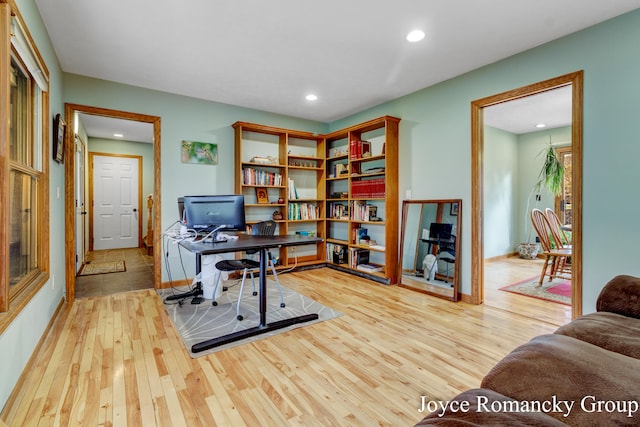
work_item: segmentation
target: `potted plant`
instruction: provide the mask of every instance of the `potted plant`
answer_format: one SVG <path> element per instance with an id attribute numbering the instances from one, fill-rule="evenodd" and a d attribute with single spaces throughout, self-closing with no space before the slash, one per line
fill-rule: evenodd
<path id="1" fill-rule="evenodd" d="M 532 229 L 527 226 L 531 223 L 529 209 L 531 196 L 535 194 L 536 207 L 541 198 L 541 191 L 544 187 L 555 196 L 560 195 L 563 189 L 564 175 L 564 166 L 550 142 L 549 146 L 540 154 L 544 153 L 544 161 L 537 180 L 533 186 L 527 200 L 525 224 L 525 230 L 528 230 L 528 238 L 526 243 L 519 243 L 518 248 L 520 257 L 526 259 L 536 259 L 539 249 L 538 243 L 531 243 L 531 239 Z"/>

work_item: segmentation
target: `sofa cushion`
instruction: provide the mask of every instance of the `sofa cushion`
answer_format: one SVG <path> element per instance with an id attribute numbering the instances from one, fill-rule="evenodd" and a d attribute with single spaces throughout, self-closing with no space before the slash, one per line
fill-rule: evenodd
<path id="1" fill-rule="evenodd" d="M 449 405 L 445 411 L 438 410 L 433 412 L 421 420 L 416 426 L 471 426 L 514 427 L 561 427 L 566 425 L 542 412 L 511 412 L 497 409 L 501 409 L 510 402 L 515 402 L 513 399 L 488 389 L 470 389 L 456 396 L 450 401 L 462 404 L 469 402 L 467 406 Z"/>
<path id="2" fill-rule="evenodd" d="M 597 311 L 606 311 L 640 319 L 640 278 L 627 275 L 618 275 L 612 279 L 604 286 L 599 295 L 596 302 L 596 307 Z"/>
<path id="3" fill-rule="evenodd" d="M 571 322 L 559 328 L 555 333 L 573 337 L 605 349 L 638 359 L 640 359 L 640 319 L 625 316 L 618 314 L 607 312 L 600 312 L 596 313 L 591 313 L 575 319 Z"/>
<path id="4" fill-rule="evenodd" d="M 575 338 L 559 334 L 550 334 L 536 337 L 529 342 L 517 348 L 496 365 L 483 379 L 481 386 L 523 402 L 555 402 L 551 411 L 545 411 L 548 415 L 573 426 L 614 425 L 638 425 L 640 421 L 638 402 L 640 398 L 640 360 L 609 351 Z M 606 410 L 612 404 L 599 402 L 613 402 L 616 406 L 612 412 Z"/>

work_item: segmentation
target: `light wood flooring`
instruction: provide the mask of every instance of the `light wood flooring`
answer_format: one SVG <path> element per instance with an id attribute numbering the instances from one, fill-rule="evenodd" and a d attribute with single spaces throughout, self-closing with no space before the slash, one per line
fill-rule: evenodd
<path id="1" fill-rule="evenodd" d="M 424 416 L 418 412 L 422 395 L 431 400 L 448 400 L 462 390 L 479 386 L 481 379 L 495 363 L 519 345 L 538 335 L 554 331 L 555 325 L 491 306 L 454 303 L 395 286 L 386 286 L 328 268 L 279 275 L 281 283 L 343 313 L 343 316 L 191 360 L 154 290 L 145 290 L 78 299 L 71 307 L 65 305 L 0 416 L 10 426 L 62 425 L 121 426 L 352 426 L 391 426 L 412 425 Z M 508 301 L 523 312 L 530 302 Z"/>
<path id="2" fill-rule="evenodd" d="M 529 317 L 536 320 L 551 323 L 559 326 L 568 323 L 571 319 L 571 306 L 551 302 L 499 290 L 499 288 L 533 277 L 539 277 L 543 263 L 543 259 L 527 260 L 516 257 L 510 257 L 503 259 L 485 262 L 484 268 L 485 272 L 484 283 L 484 304 Z"/>

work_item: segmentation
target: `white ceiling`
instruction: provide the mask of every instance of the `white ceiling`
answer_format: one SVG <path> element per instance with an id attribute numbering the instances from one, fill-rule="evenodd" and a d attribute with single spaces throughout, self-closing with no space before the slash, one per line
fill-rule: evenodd
<path id="1" fill-rule="evenodd" d="M 522 0 L 518 1 L 502 0 L 398 0 L 392 3 L 379 0 L 305 0 L 237 1 L 193 0 L 181 3 L 154 0 L 60 1 L 36 0 L 62 68 L 66 72 L 198 98 L 324 122 L 330 122 L 451 78 L 640 7 L 640 0 Z M 416 27 L 426 32 L 425 40 L 412 44 L 405 41 L 405 35 Z M 309 91 L 318 95 L 318 101 L 310 102 L 303 98 Z"/>
<path id="2" fill-rule="evenodd" d="M 570 125 L 572 120 L 572 86 L 567 86 L 560 88 L 484 108 L 484 124 L 516 134 L 521 134 Z M 544 124 L 544 128 L 537 128 L 537 124 Z"/>
<path id="3" fill-rule="evenodd" d="M 149 123 L 114 118 L 80 113 L 78 115 L 87 133 L 90 137 L 114 140 L 123 140 L 131 142 L 153 143 L 153 124 Z M 122 138 L 113 136 L 115 133 L 121 134 Z"/>

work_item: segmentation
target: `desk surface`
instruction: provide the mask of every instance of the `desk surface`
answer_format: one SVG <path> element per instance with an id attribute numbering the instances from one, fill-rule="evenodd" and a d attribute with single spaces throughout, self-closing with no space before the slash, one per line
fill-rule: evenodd
<path id="1" fill-rule="evenodd" d="M 191 252 L 203 255 L 221 253 L 238 252 L 250 250 L 257 250 L 269 248 L 295 246 L 309 244 L 314 244 L 322 241 L 322 238 L 296 235 L 255 236 L 251 235 L 239 234 L 237 239 L 231 239 L 225 242 L 209 242 L 197 241 L 193 242 L 186 240 L 181 241 L 180 245 Z"/>

